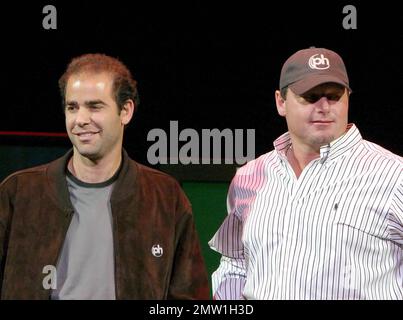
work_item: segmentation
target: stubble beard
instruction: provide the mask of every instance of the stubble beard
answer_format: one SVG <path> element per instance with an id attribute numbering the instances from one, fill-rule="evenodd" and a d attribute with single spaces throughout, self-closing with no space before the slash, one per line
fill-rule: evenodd
<path id="1" fill-rule="evenodd" d="M 316 146 L 320 148 L 322 146 L 330 144 L 331 142 L 335 140 L 335 136 L 333 135 L 326 135 L 328 136 L 316 137 L 311 137 L 310 142 L 311 144 Z"/>

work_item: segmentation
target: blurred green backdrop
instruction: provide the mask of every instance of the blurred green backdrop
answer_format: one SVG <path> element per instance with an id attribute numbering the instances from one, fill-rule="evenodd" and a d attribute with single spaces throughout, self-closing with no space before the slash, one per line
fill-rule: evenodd
<path id="1" fill-rule="evenodd" d="M 226 212 L 226 195 L 230 184 L 222 182 L 184 182 L 182 185 L 184 190 L 192 204 L 196 227 L 198 232 L 205 261 L 209 277 L 210 289 L 211 287 L 211 274 L 218 266 L 220 258 L 219 254 L 209 248 L 208 243 L 224 219 Z"/>

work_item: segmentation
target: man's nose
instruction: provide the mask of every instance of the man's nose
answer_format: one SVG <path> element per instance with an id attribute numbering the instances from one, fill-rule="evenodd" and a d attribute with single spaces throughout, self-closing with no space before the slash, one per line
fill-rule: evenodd
<path id="1" fill-rule="evenodd" d="M 320 111 L 325 112 L 325 113 L 329 112 L 330 108 L 330 104 L 328 98 L 326 96 L 322 96 L 316 103 L 316 105 Z"/>
<path id="2" fill-rule="evenodd" d="M 82 108 L 82 107 L 78 109 L 76 116 L 76 121 L 75 121 L 77 125 L 82 126 L 90 123 L 91 119 L 91 114 L 87 108 Z"/>

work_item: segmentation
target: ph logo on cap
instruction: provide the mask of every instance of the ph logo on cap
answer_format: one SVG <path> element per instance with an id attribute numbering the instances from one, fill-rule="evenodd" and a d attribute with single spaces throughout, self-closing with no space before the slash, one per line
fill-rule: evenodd
<path id="1" fill-rule="evenodd" d="M 163 254 L 163 248 L 158 244 L 155 245 L 154 244 L 151 250 L 151 251 L 153 255 L 153 256 L 157 257 L 161 257 Z"/>
<path id="2" fill-rule="evenodd" d="M 300 95 L 306 92 L 312 88 L 323 83 L 337 83 L 342 85 L 347 88 L 351 93 L 347 72 L 342 58 L 334 51 L 324 48 L 313 48 L 299 50 L 287 59 L 282 68 L 280 78 L 280 90 L 289 87 L 295 94 Z"/>
<path id="3" fill-rule="evenodd" d="M 309 58 L 309 63 L 308 61 L 309 66 L 311 69 L 324 70 L 329 68 L 330 66 L 329 59 L 327 58 L 322 54 L 315 54 Z"/>

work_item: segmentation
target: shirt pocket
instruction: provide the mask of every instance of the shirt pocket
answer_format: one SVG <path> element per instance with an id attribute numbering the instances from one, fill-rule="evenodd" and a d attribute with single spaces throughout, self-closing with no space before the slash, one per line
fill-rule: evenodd
<path id="1" fill-rule="evenodd" d="M 335 205 L 338 211 L 336 216 L 335 223 L 339 228 L 344 228 L 347 234 L 364 237 L 374 237 L 379 239 L 388 240 L 387 217 L 386 213 L 378 207 L 374 207 L 369 203 L 350 202 L 345 204 L 341 201 Z"/>

